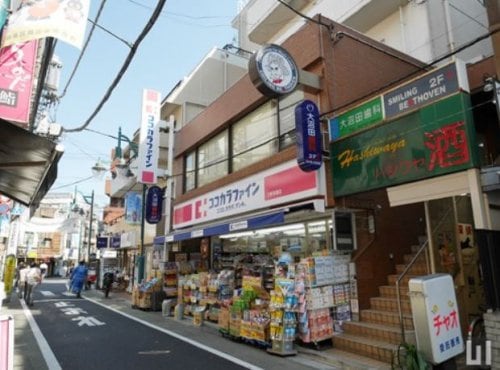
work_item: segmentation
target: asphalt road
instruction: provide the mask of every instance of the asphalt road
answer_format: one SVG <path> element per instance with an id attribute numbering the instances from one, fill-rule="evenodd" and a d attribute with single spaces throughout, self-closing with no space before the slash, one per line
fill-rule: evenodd
<path id="1" fill-rule="evenodd" d="M 228 370 L 249 368 L 258 369 L 258 367 L 240 360 L 222 352 L 194 345 L 119 314 L 91 301 L 77 298 L 67 292 L 64 282 L 43 283 L 35 293 L 35 302 L 32 308 L 32 315 L 40 330 L 48 345 L 43 351 L 52 351 L 54 360 L 52 367 L 66 369 L 93 369 L 97 370 L 102 369 L 158 369 L 167 368 L 172 370 L 179 369 L 201 369 L 205 370 L 216 369 Z"/>

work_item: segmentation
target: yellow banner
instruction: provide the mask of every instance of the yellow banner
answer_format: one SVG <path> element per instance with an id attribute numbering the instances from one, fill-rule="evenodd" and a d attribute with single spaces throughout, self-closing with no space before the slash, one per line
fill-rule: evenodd
<path id="1" fill-rule="evenodd" d="M 16 264 L 16 259 L 15 255 L 12 254 L 7 256 L 5 260 L 4 279 L 4 289 L 6 294 L 9 295 L 13 289 L 13 285 L 15 276 Z"/>

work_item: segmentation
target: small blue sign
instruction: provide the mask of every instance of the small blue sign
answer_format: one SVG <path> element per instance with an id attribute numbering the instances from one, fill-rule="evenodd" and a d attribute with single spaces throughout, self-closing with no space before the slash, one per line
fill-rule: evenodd
<path id="1" fill-rule="evenodd" d="M 96 247 L 99 249 L 106 248 L 108 248 L 108 245 L 109 237 L 99 237 L 95 238 L 97 239 Z"/>
<path id="2" fill-rule="evenodd" d="M 297 159 L 299 167 L 306 172 L 317 170 L 322 166 L 322 140 L 320 127 L 319 112 L 317 105 L 312 100 L 304 100 L 295 107 L 295 120 L 297 139 L 297 146 L 298 152 Z"/>
<path id="3" fill-rule="evenodd" d="M 121 247 L 121 236 L 119 235 L 117 236 L 112 236 L 111 239 L 111 243 L 110 247 L 113 248 L 117 249 Z"/>
<path id="4" fill-rule="evenodd" d="M 157 186 L 151 186 L 148 191 L 146 198 L 146 221 L 150 224 L 157 224 L 161 220 L 162 216 L 163 193 L 163 189 Z"/>

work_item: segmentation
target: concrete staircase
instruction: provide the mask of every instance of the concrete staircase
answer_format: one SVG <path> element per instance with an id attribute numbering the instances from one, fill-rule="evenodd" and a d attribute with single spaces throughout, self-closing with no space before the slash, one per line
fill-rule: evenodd
<path id="1" fill-rule="evenodd" d="M 405 264 L 397 265 L 395 274 L 388 275 L 387 285 L 379 286 L 379 296 L 370 298 L 370 308 L 360 311 L 359 321 L 343 322 L 343 332 L 336 334 L 333 338 L 333 348 L 353 353 L 379 361 L 391 364 L 394 354 L 402 340 L 395 282 L 406 266 L 415 255 L 411 254 L 404 257 Z M 400 293 L 406 342 L 415 343 L 415 336 L 410 303 L 408 293 L 408 281 L 413 277 L 427 274 L 425 259 L 422 254 L 400 283 Z M 418 246 L 414 246 L 412 250 L 413 254 L 418 250 Z"/>

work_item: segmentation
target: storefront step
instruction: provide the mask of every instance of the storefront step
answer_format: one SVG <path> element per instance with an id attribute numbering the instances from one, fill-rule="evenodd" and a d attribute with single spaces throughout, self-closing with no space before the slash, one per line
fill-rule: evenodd
<path id="1" fill-rule="evenodd" d="M 379 292 L 381 297 L 392 298 L 397 298 L 397 294 L 395 285 L 386 285 L 382 286 L 379 286 Z M 409 290 L 407 286 L 403 288 L 401 285 L 400 290 L 400 294 L 401 298 L 408 298 L 408 296 Z"/>
<path id="2" fill-rule="evenodd" d="M 414 275 L 424 275 L 428 274 L 427 265 L 423 262 L 417 262 L 419 263 L 415 263 L 412 267 L 411 266 L 407 273 Z M 401 264 L 397 264 L 396 267 L 396 274 L 400 274 L 405 270 L 407 265 Z"/>
<path id="3" fill-rule="evenodd" d="M 397 327 L 372 323 L 351 321 L 349 322 L 344 322 L 343 327 L 344 333 L 356 336 L 375 339 L 381 341 L 393 344 L 398 344 L 402 342 L 401 328 L 398 325 Z M 405 339 L 407 339 L 414 336 L 414 330 L 407 330 L 405 333 Z"/>
<path id="4" fill-rule="evenodd" d="M 333 342 L 334 348 L 336 348 L 350 352 L 356 353 L 362 356 L 365 356 L 382 362 L 391 363 L 393 356 L 397 349 L 397 345 L 383 341 L 366 337 L 344 333 L 333 336 Z"/>
<path id="5" fill-rule="evenodd" d="M 398 302 L 396 298 L 372 297 L 370 300 L 371 308 L 375 310 L 387 311 L 394 312 L 399 312 L 398 306 Z M 411 305 L 409 299 L 402 297 L 401 302 L 401 308 L 403 313 L 411 315 Z"/>
<path id="6" fill-rule="evenodd" d="M 397 327 L 400 327 L 399 313 L 393 312 L 383 311 L 371 309 L 360 310 L 360 322 L 367 322 L 385 325 Z M 403 320 L 405 328 L 409 330 L 413 330 L 413 319 L 411 315 L 407 314 L 403 314 Z"/>
<path id="7" fill-rule="evenodd" d="M 413 259 L 415 256 L 415 254 L 405 254 L 403 257 L 404 261 L 402 262 L 406 265 L 409 264 Z M 421 263 L 426 263 L 426 258 L 424 253 L 422 253 L 416 260 L 415 262 L 416 264 Z"/>
<path id="8" fill-rule="evenodd" d="M 406 274 L 400 281 L 400 286 L 408 287 L 408 284 L 409 280 L 415 277 L 419 276 L 420 275 Z M 396 282 L 400 276 L 399 274 L 390 274 L 389 276 L 388 274 L 387 280 L 389 285 L 395 285 Z"/>

